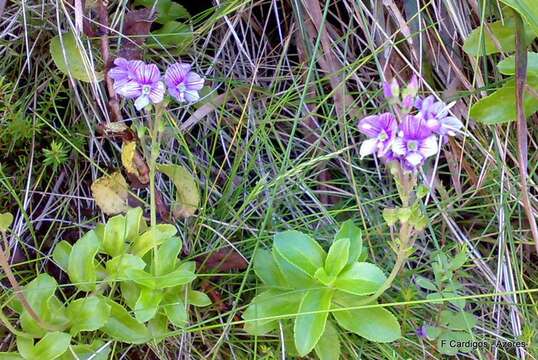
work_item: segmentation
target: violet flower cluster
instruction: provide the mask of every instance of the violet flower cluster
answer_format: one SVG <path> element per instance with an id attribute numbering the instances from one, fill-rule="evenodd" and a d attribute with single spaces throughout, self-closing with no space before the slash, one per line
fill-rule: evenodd
<path id="1" fill-rule="evenodd" d="M 430 96 L 423 98 L 417 96 L 418 88 L 418 80 L 414 77 L 400 93 L 400 87 L 396 79 L 389 83 L 383 83 L 384 94 L 389 103 L 393 105 L 394 112 L 388 112 L 377 115 L 368 116 L 359 121 L 358 130 L 369 138 L 362 143 L 360 150 L 361 157 L 376 153 L 378 157 L 386 161 L 398 161 L 406 171 L 415 171 L 422 166 L 427 158 L 436 155 L 439 149 L 439 145 L 445 142 L 447 136 L 454 136 L 463 126 L 462 122 L 448 113 L 453 104 L 448 105 Z"/>
<path id="2" fill-rule="evenodd" d="M 134 103 L 137 110 L 141 110 L 150 104 L 156 104 L 163 101 L 165 93 L 167 87 L 169 94 L 179 102 L 196 102 L 200 97 L 198 92 L 202 89 L 205 80 L 192 70 L 192 65 L 180 62 L 170 65 L 167 69 L 163 79 L 157 65 L 153 64 L 147 64 L 142 61 L 136 60 L 127 60 L 123 58 L 117 58 L 114 62 L 115 66 L 109 70 L 108 75 L 114 82 L 113 86 L 117 94 L 128 99 L 135 99 Z"/>

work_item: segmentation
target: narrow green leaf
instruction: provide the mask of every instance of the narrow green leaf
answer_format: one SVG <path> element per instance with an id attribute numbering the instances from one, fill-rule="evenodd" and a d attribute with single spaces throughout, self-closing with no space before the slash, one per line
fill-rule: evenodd
<path id="1" fill-rule="evenodd" d="M 348 267 L 339 275 L 334 283 L 334 287 L 342 291 L 357 295 L 365 295 L 373 293 L 379 289 L 386 279 L 386 277 L 380 268 L 373 264 L 365 262 L 357 262 Z"/>
<path id="2" fill-rule="evenodd" d="M 141 344 L 147 341 L 151 338 L 149 331 L 144 325 L 131 316 L 125 308 L 112 300 L 105 297 L 101 297 L 111 308 L 110 316 L 102 331 L 104 332 L 113 338 L 120 341 L 132 344 Z"/>
<path id="3" fill-rule="evenodd" d="M 167 224 L 159 224 L 151 228 L 136 238 L 133 243 L 132 253 L 136 255 L 141 257 L 150 250 L 159 245 L 163 243 L 171 238 L 176 234 L 177 230 L 173 225 Z"/>
<path id="4" fill-rule="evenodd" d="M 340 360 L 341 347 L 338 332 L 332 321 L 327 320 L 324 333 L 319 340 L 314 349 L 316 353 L 320 360 Z"/>
<path id="5" fill-rule="evenodd" d="M 91 291 L 95 290 L 96 284 L 96 267 L 94 263 L 95 256 L 100 248 L 100 243 L 98 238 L 94 231 L 92 230 L 87 233 L 73 245 L 68 264 L 68 274 L 71 281 L 78 289 L 85 291 Z"/>
<path id="6" fill-rule="evenodd" d="M 333 243 L 330 248 L 325 262 L 324 268 L 328 275 L 338 275 L 346 265 L 348 263 L 350 247 L 350 238 L 340 238 Z"/>
<path id="7" fill-rule="evenodd" d="M 357 309 L 341 311 L 334 311 L 333 316 L 341 327 L 367 339 L 374 342 L 386 343 L 394 341 L 401 337 L 401 333 L 400 326 L 396 318 L 388 310 L 381 308 L 375 308 Z"/>
<path id="8" fill-rule="evenodd" d="M 262 249 L 257 249 L 254 258 L 253 269 L 257 276 L 267 285 L 277 287 L 287 287 L 287 283 L 283 275 L 274 259 L 272 255 L 268 250 Z"/>
<path id="9" fill-rule="evenodd" d="M 278 320 L 282 320 L 282 316 L 288 315 L 291 316 L 295 315 L 298 311 L 299 306 L 305 292 L 303 291 L 294 291 L 271 289 L 258 294 L 251 302 L 243 314 L 243 319 L 246 321 L 244 327 L 246 332 L 252 335 L 263 335 L 274 329 L 278 324 Z M 274 320 L 273 317 L 279 317 Z"/>
<path id="10" fill-rule="evenodd" d="M 349 239 L 350 243 L 349 250 L 349 255 L 347 263 L 351 264 L 357 261 L 361 255 L 363 246 L 362 241 L 362 231 L 351 219 L 344 222 L 341 226 L 338 232 L 335 237 L 335 241 L 345 238 Z"/>
<path id="11" fill-rule="evenodd" d="M 78 299 L 71 302 L 67 307 L 67 315 L 70 320 L 72 325 L 70 334 L 75 335 L 81 331 L 92 331 L 101 328 L 108 320 L 110 313 L 110 305 L 106 304 L 103 300 L 95 296 L 91 296 L 79 299 Z"/>
<path id="12" fill-rule="evenodd" d="M 288 262 L 308 275 L 313 276 L 317 269 L 323 266 L 326 255 L 324 251 L 318 243 L 309 236 L 298 231 L 292 230 L 278 233 L 274 236 L 274 249 Z"/>
<path id="13" fill-rule="evenodd" d="M 54 37 L 51 41 L 50 46 L 50 53 L 55 64 L 61 72 L 67 75 L 71 75 L 74 79 L 86 82 L 92 82 L 96 79 L 98 81 L 102 80 L 103 76 L 102 72 L 96 72 L 87 66 L 84 59 L 89 59 L 88 55 L 84 57 L 85 49 L 81 48 L 77 42 L 75 36 L 71 31 Z"/>
<path id="14" fill-rule="evenodd" d="M 311 289 L 306 292 L 301 302 L 298 312 L 299 314 L 295 320 L 294 327 L 294 340 L 296 348 L 300 356 L 305 356 L 315 347 L 324 331 L 328 315 L 331 305 L 331 301 L 333 293 L 333 289 Z"/>
<path id="15" fill-rule="evenodd" d="M 135 317 L 138 321 L 142 323 L 151 320 L 156 314 L 160 304 L 163 297 L 163 292 L 160 290 L 155 290 L 147 288 L 142 288 L 140 292 L 139 297 L 135 305 L 134 309 Z"/>

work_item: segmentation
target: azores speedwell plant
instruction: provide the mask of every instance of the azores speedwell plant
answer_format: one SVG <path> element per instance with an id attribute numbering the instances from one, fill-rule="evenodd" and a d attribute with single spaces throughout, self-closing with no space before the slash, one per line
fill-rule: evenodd
<path id="1" fill-rule="evenodd" d="M 62 288 L 62 296 L 58 296 L 59 288 L 55 279 L 47 274 L 40 274 L 23 288 L 23 297 L 14 298 L 9 305 L 19 316 L 21 330 L 16 330 L 10 326 L 17 337 L 17 353 L 2 353 L 0 357 L 9 355 L 11 359 L 30 359 L 51 360 L 56 358 L 71 359 L 81 358 L 92 353 L 98 359 L 106 359 L 110 349 L 100 341 L 89 344 L 81 343 L 80 333 L 100 331 L 104 334 L 103 338 L 131 344 L 163 341 L 171 324 L 180 328 L 188 323 L 188 305 L 205 306 L 210 304 L 210 300 L 204 293 L 192 290 L 190 285 L 195 277 L 195 262 L 183 262 L 178 259 L 182 244 L 173 225 L 163 224 L 148 227 L 139 208 L 133 208 L 124 215 L 113 216 L 104 224 L 99 224 L 95 229 L 88 232 L 73 245 L 63 241 L 57 244 L 53 253 L 54 262 L 67 273 L 74 288 Z"/>
<path id="2" fill-rule="evenodd" d="M 243 314 L 246 332 L 255 335 L 262 335 L 278 328 L 281 319 L 285 328 L 293 329 L 293 342 L 298 355 L 303 356 L 314 350 L 321 359 L 339 359 L 340 345 L 335 328 L 336 324 L 371 341 L 382 342 L 392 342 L 400 337 L 400 327 L 395 317 L 386 309 L 376 306 L 364 308 L 357 308 L 362 305 L 375 303 L 378 292 L 384 288 L 387 278 L 378 266 L 362 260 L 367 256 L 363 252 L 361 230 L 349 220 L 343 224 L 327 253 L 312 237 L 297 231 L 288 231 L 275 234 L 272 252 L 261 249 L 257 251 L 254 257 L 254 271 L 264 284 L 260 293 L 256 296 Z"/>

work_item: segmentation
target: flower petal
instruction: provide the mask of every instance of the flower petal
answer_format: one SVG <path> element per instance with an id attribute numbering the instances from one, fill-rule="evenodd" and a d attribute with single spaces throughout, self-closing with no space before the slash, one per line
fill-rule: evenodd
<path id="1" fill-rule="evenodd" d="M 140 110 L 150 104 L 150 99 L 148 95 L 141 95 L 136 99 L 134 104 L 137 110 Z"/>
<path id="2" fill-rule="evenodd" d="M 406 146 L 405 141 L 401 138 L 399 137 L 395 139 L 394 140 L 391 147 L 393 153 L 397 155 L 401 156 L 406 154 Z"/>
<path id="3" fill-rule="evenodd" d="M 189 102 L 194 102 L 198 101 L 200 97 L 197 90 L 188 90 L 183 93 L 184 97 L 185 100 Z"/>
<path id="4" fill-rule="evenodd" d="M 405 158 L 405 159 L 408 163 L 414 167 L 418 166 L 422 161 L 424 158 L 421 154 L 417 152 L 415 152 L 408 154 Z"/>
<path id="5" fill-rule="evenodd" d="M 368 116 L 364 118 L 359 121 L 358 126 L 359 131 L 369 137 L 377 137 L 381 130 L 381 127 L 379 123 L 379 117 L 378 115 L 374 115 L 372 116 Z"/>
<path id="6" fill-rule="evenodd" d="M 168 67 L 165 73 L 165 81 L 168 87 L 177 87 L 177 85 L 184 82 L 186 76 L 189 72 L 191 68 L 191 65 L 186 63 L 174 63 Z"/>
<path id="7" fill-rule="evenodd" d="M 163 82 L 159 81 L 151 90 L 149 94 L 149 97 L 152 103 L 156 104 L 159 103 L 163 100 L 165 91 L 165 86 Z"/>
<path id="8" fill-rule="evenodd" d="M 426 158 L 437 154 L 438 150 L 438 141 L 437 137 L 433 135 L 427 138 L 420 143 L 419 150 L 418 150 L 423 157 Z"/>
<path id="9" fill-rule="evenodd" d="M 186 76 L 185 81 L 185 85 L 188 91 L 189 90 L 200 90 L 202 89 L 204 84 L 204 80 L 201 76 L 196 73 L 191 71 Z"/>
<path id="10" fill-rule="evenodd" d="M 145 64 L 145 65 L 138 67 L 135 74 L 137 80 L 138 80 L 143 84 L 152 84 L 160 80 L 160 72 L 158 68 L 155 64 Z"/>
<path id="11" fill-rule="evenodd" d="M 449 134 L 447 135 L 453 136 L 463 127 L 463 123 L 458 119 L 455 117 L 446 117 L 441 121 L 441 125 L 440 134 L 443 135 Z"/>
<path id="12" fill-rule="evenodd" d="M 426 124 L 425 120 L 419 116 L 408 115 L 402 122 L 401 127 L 403 134 L 404 138 L 409 139 L 415 139 L 419 140 L 424 139 L 431 135 L 432 131 Z"/>
<path id="13" fill-rule="evenodd" d="M 126 98 L 134 98 L 140 96 L 140 95 L 142 91 L 141 86 L 138 82 L 134 81 L 115 81 L 114 84 L 114 88 L 117 93 L 118 94 Z"/>
<path id="14" fill-rule="evenodd" d="M 374 138 L 375 139 L 368 139 L 362 142 L 359 152 L 361 158 L 373 154 L 377 149 L 377 145 L 378 141 Z"/>

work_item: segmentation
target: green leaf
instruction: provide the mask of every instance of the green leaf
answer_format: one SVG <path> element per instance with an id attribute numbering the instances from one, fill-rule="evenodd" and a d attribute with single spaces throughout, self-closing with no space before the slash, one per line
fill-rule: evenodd
<path id="1" fill-rule="evenodd" d="M 103 300 L 95 296 L 91 296 L 79 299 L 78 299 L 71 302 L 67 307 L 67 315 L 70 320 L 72 325 L 70 334 L 75 335 L 81 331 L 91 331 L 96 330 L 104 326 L 108 319 L 110 314 L 110 305 L 106 304 Z"/>
<path id="2" fill-rule="evenodd" d="M 350 242 L 349 238 L 340 238 L 333 243 L 330 248 L 327 256 L 325 261 L 324 268 L 328 275 L 338 275 L 346 265 L 348 263 L 350 247 Z"/>
<path id="3" fill-rule="evenodd" d="M 165 340 L 167 338 L 169 321 L 165 315 L 161 314 L 157 314 L 154 318 L 149 321 L 148 325 L 148 329 L 152 337 L 152 342 L 158 344 Z"/>
<path id="4" fill-rule="evenodd" d="M 396 224 L 399 219 L 398 217 L 399 209 L 390 208 L 386 208 L 384 209 L 383 210 L 382 215 L 384 219 L 388 226 L 392 226 Z"/>
<path id="5" fill-rule="evenodd" d="M 158 16 L 157 17 L 156 22 L 162 24 L 166 23 L 172 20 L 181 19 L 187 19 L 191 16 L 185 7 L 171 0 L 135 0 L 134 4 L 138 6 L 140 5 L 149 8 L 156 8 Z"/>
<path id="6" fill-rule="evenodd" d="M 254 271 L 259 278 L 267 285 L 275 287 L 287 287 L 288 285 L 284 277 L 272 255 L 268 250 L 262 249 L 257 249 L 257 250 L 253 257 L 254 261 L 253 266 Z"/>
<path id="7" fill-rule="evenodd" d="M 187 324 L 189 317 L 188 318 L 187 308 L 183 300 L 184 296 L 183 292 L 169 291 L 165 294 L 162 306 L 167 317 L 175 326 L 179 327 L 183 327 Z"/>
<path id="8" fill-rule="evenodd" d="M 462 310 L 464 309 L 466 303 L 466 299 L 460 299 L 458 298 L 458 294 L 448 291 L 443 291 L 442 294 L 443 298 L 445 298 L 452 299 L 447 301 L 459 309 Z"/>
<path id="9" fill-rule="evenodd" d="M 124 254 L 115 257 L 106 262 L 106 271 L 110 278 L 110 280 L 126 280 L 130 279 L 129 272 L 131 270 L 142 270 L 146 267 L 146 263 L 138 256 L 133 255 L 129 254 Z"/>
<path id="10" fill-rule="evenodd" d="M 365 262 L 360 262 L 347 267 L 337 278 L 334 283 L 334 287 L 342 291 L 357 295 L 365 295 L 373 293 L 379 289 L 386 279 L 386 277 L 380 268 L 373 264 Z"/>
<path id="11" fill-rule="evenodd" d="M 481 99 L 472 106 L 470 110 L 470 116 L 479 122 L 489 125 L 501 124 L 516 120 L 515 93 L 515 81 L 512 79 L 506 82 L 502 87 L 491 94 Z M 524 98 L 525 115 L 529 116 L 538 111 L 538 98 L 525 91 Z M 528 76 L 528 85 L 534 88 L 538 88 L 538 78 L 533 76 Z"/>
<path id="12" fill-rule="evenodd" d="M 433 282 L 428 279 L 421 276 L 417 276 L 415 281 L 417 285 L 423 288 L 428 290 L 437 291 L 437 287 L 436 286 Z"/>
<path id="13" fill-rule="evenodd" d="M 194 274 L 195 264 L 194 262 L 185 262 L 178 266 L 178 268 L 170 273 L 158 276 L 155 280 L 155 289 L 161 289 L 173 287 L 190 283 L 196 278 L 196 275 Z"/>
<path id="14" fill-rule="evenodd" d="M 57 243 L 52 254 L 53 259 L 57 266 L 59 266 L 63 271 L 67 272 L 69 259 L 72 250 L 72 246 L 67 241 L 63 240 Z"/>
<path id="15" fill-rule="evenodd" d="M 135 269 L 129 269 L 126 271 L 128 280 L 130 280 L 138 284 L 148 288 L 155 289 L 156 285 L 155 276 L 143 270 Z"/>
<path id="16" fill-rule="evenodd" d="M 367 339 L 374 342 L 386 343 L 394 341 L 401 337 L 401 333 L 400 326 L 396 318 L 386 309 L 379 307 L 374 307 L 370 308 L 338 311 L 333 312 L 333 315 L 341 327 Z"/>
<path id="17" fill-rule="evenodd" d="M 470 344 L 473 340 L 473 336 L 469 333 L 458 331 L 449 331 L 447 332 L 443 332 L 439 337 L 437 341 L 438 350 L 443 354 L 448 355 L 455 355 L 459 352 L 467 353 L 471 351 L 471 347 L 465 346 L 466 341 Z"/>
<path id="18" fill-rule="evenodd" d="M 100 81 L 103 77 L 103 73 L 93 71 L 92 69 L 85 66 L 85 59 L 89 62 L 89 57 L 84 55 L 86 50 L 78 46 L 75 35 L 71 32 L 68 32 L 54 37 L 51 41 L 50 46 L 50 53 L 55 64 L 61 72 L 67 75 L 71 75 L 75 79 L 86 82 Z M 92 74 L 96 74 L 93 77 Z"/>
<path id="19" fill-rule="evenodd" d="M 443 331 L 443 329 L 438 327 L 430 326 L 424 325 L 426 335 L 429 340 L 435 340 Z"/>
<path id="20" fill-rule="evenodd" d="M 294 325 L 294 340 L 296 348 L 300 356 L 305 356 L 315 347 L 324 331 L 328 315 L 331 305 L 331 301 L 333 293 L 333 289 L 312 289 L 306 292 L 302 300 L 298 311 L 299 315 L 296 317 Z"/>
<path id="21" fill-rule="evenodd" d="M 100 248 L 100 243 L 98 238 L 94 231 L 92 230 L 87 233 L 73 245 L 68 264 L 68 274 L 71 281 L 78 289 L 85 291 L 91 291 L 95 290 L 96 284 L 96 267 L 94 263 L 95 256 Z"/>
<path id="22" fill-rule="evenodd" d="M 172 237 L 159 246 L 157 253 L 157 257 L 158 261 L 156 261 L 155 266 L 155 274 L 160 275 L 168 273 L 173 271 L 176 266 L 178 260 L 178 256 L 181 250 L 182 242 L 180 238 L 176 237 Z"/>
<path id="23" fill-rule="evenodd" d="M 141 257 L 150 250 L 159 245 L 163 243 L 171 238 L 176 234 L 177 230 L 174 225 L 166 224 L 159 224 L 151 228 L 136 238 L 133 243 L 132 253 L 136 255 Z"/>
<path id="24" fill-rule="evenodd" d="M 63 354 L 60 358 L 60 360 L 107 360 L 109 356 L 111 350 L 111 346 L 104 346 L 104 342 L 97 340 L 89 344 L 72 345 L 71 348 L 72 351 L 68 351 Z"/>
<path id="25" fill-rule="evenodd" d="M 310 276 L 301 270 L 297 267 L 291 264 L 287 261 L 273 248 L 272 252 L 273 258 L 278 267 L 286 280 L 287 286 L 296 289 L 303 289 L 311 287 L 319 286 L 319 283 L 316 282 L 313 277 Z"/>
<path id="26" fill-rule="evenodd" d="M 338 332 L 332 321 L 327 320 L 325 327 L 325 331 L 319 340 L 314 349 L 316 353 L 320 360 L 340 360 L 340 347 L 341 349 L 340 341 L 338 336 Z"/>
<path id="27" fill-rule="evenodd" d="M 464 50 L 467 54 L 475 56 L 482 56 L 489 55 L 501 52 L 511 52 L 515 50 L 515 22 L 513 16 L 505 17 L 504 21 L 496 21 L 483 26 L 489 26 L 490 32 L 481 27 L 475 28 L 464 42 Z M 535 36 L 531 30 L 526 27 L 525 32 L 524 41 L 527 46 L 531 43 Z M 491 37 L 490 33 L 495 36 L 496 40 Z M 502 49 L 498 49 L 497 45 L 497 41 L 501 48 Z"/>
<path id="28" fill-rule="evenodd" d="M 24 360 L 24 358 L 17 353 L 15 352 L 0 352 L 0 360 Z"/>
<path id="29" fill-rule="evenodd" d="M 10 213 L 6 212 L 1 214 L 0 215 L 0 231 L 4 232 L 8 230 L 10 227 L 13 221 L 13 215 Z"/>
<path id="30" fill-rule="evenodd" d="M 498 69 L 502 74 L 511 76 L 515 75 L 515 55 L 511 55 L 498 63 L 497 66 Z M 527 71 L 530 75 L 534 76 L 538 76 L 538 53 L 532 52 L 527 52 Z"/>
<path id="31" fill-rule="evenodd" d="M 323 265 L 326 255 L 324 251 L 318 243 L 309 236 L 298 231 L 295 230 L 278 233 L 274 236 L 274 249 L 288 262 L 303 272 L 308 275 L 313 276 L 317 269 L 324 266 Z"/>
<path id="32" fill-rule="evenodd" d="M 136 302 L 138 299 L 140 293 L 140 289 L 135 282 L 131 281 L 123 281 L 121 282 L 120 283 L 120 288 L 122 297 L 127 305 L 130 309 L 134 309 Z"/>
<path id="33" fill-rule="evenodd" d="M 314 278 L 323 284 L 330 287 L 333 283 L 336 278 L 336 275 L 329 275 L 324 268 L 320 268 L 314 273 Z"/>
<path id="34" fill-rule="evenodd" d="M 524 20 L 527 25 L 531 28 L 535 35 L 538 35 L 538 9 L 534 0 L 502 0 L 500 1 L 512 8 L 514 10 L 518 12 Z"/>
<path id="35" fill-rule="evenodd" d="M 467 250 L 464 246 L 457 255 L 450 261 L 449 266 L 450 270 L 454 271 L 460 268 L 467 262 L 468 258 L 468 254 Z"/>
<path id="36" fill-rule="evenodd" d="M 189 305 L 191 305 L 199 307 L 203 307 L 208 306 L 212 304 L 212 302 L 208 295 L 202 292 L 190 289 L 188 289 L 188 296 L 187 300 Z"/>
<path id="37" fill-rule="evenodd" d="M 298 311 L 299 307 L 305 291 L 294 291 L 271 289 L 258 294 L 251 302 L 243 314 L 243 318 L 245 321 L 244 328 L 246 332 L 252 335 L 263 335 L 269 332 L 278 326 L 278 321 L 282 319 L 285 315 L 294 316 Z M 275 319 L 272 317 L 280 317 Z"/>
<path id="38" fill-rule="evenodd" d="M 354 224 L 352 219 L 343 222 L 338 232 L 335 237 L 335 241 L 345 238 L 349 239 L 350 243 L 349 250 L 349 254 L 347 263 L 352 264 L 358 260 L 363 250 L 362 237 L 362 230 Z"/>
<path id="39" fill-rule="evenodd" d="M 156 314 L 160 304 L 163 297 L 163 292 L 160 290 L 155 290 L 147 288 L 142 288 L 138 299 L 135 305 L 134 309 L 135 317 L 138 321 L 142 323 L 151 320 Z"/>
<path id="40" fill-rule="evenodd" d="M 193 175 L 183 166 L 168 164 L 166 165 L 158 165 L 156 169 L 169 177 L 172 181 L 176 189 L 176 199 L 172 206 L 172 211 L 175 217 L 185 218 L 194 215 L 199 206 L 200 200 L 200 195 L 197 182 Z M 183 32 L 187 30 L 192 38 L 192 34 L 188 28 L 184 29 L 185 25 L 180 24 L 179 28 L 172 22 L 166 24 L 159 30 L 152 34 L 164 34 L 176 32 Z M 163 35 L 158 38 L 163 45 L 179 45 L 184 39 L 185 35 Z"/>
<path id="41" fill-rule="evenodd" d="M 103 251 L 109 255 L 114 257 L 120 255 L 124 252 L 125 248 L 125 240 L 127 233 L 127 226 L 125 217 L 122 215 L 117 215 L 110 218 L 106 223 L 101 246 Z"/>
<path id="42" fill-rule="evenodd" d="M 68 334 L 57 331 L 48 333 L 34 345 L 32 339 L 17 337 L 17 347 L 20 354 L 27 360 L 52 360 L 58 358 L 67 351 L 72 337 Z"/>
<path id="43" fill-rule="evenodd" d="M 472 314 L 464 311 L 454 312 L 447 310 L 443 310 L 440 315 L 440 323 L 449 328 L 453 330 L 469 330 L 476 326 L 477 321 L 476 317 Z"/>
<path id="44" fill-rule="evenodd" d="M 128 210 L 125 216 L 126 222 L 127 232 L 126 239 L 128 242 L 132 241 L 142 232 L 146 230 L 147 226 L 143 217 L 143 210 L 139 207 L 135 208 L 132 208 Z"/>
<path id="45" fill-rule="evenodd" d="M 105 297 L 101 297 L 111 308 L 110 316 L 102 331 L 117 340 L 131 344 L 141 344 L 149 340 L 151 336 L 148 329 L 141 323 L 131 316 L 125 308 L 112 300 Z"/>

